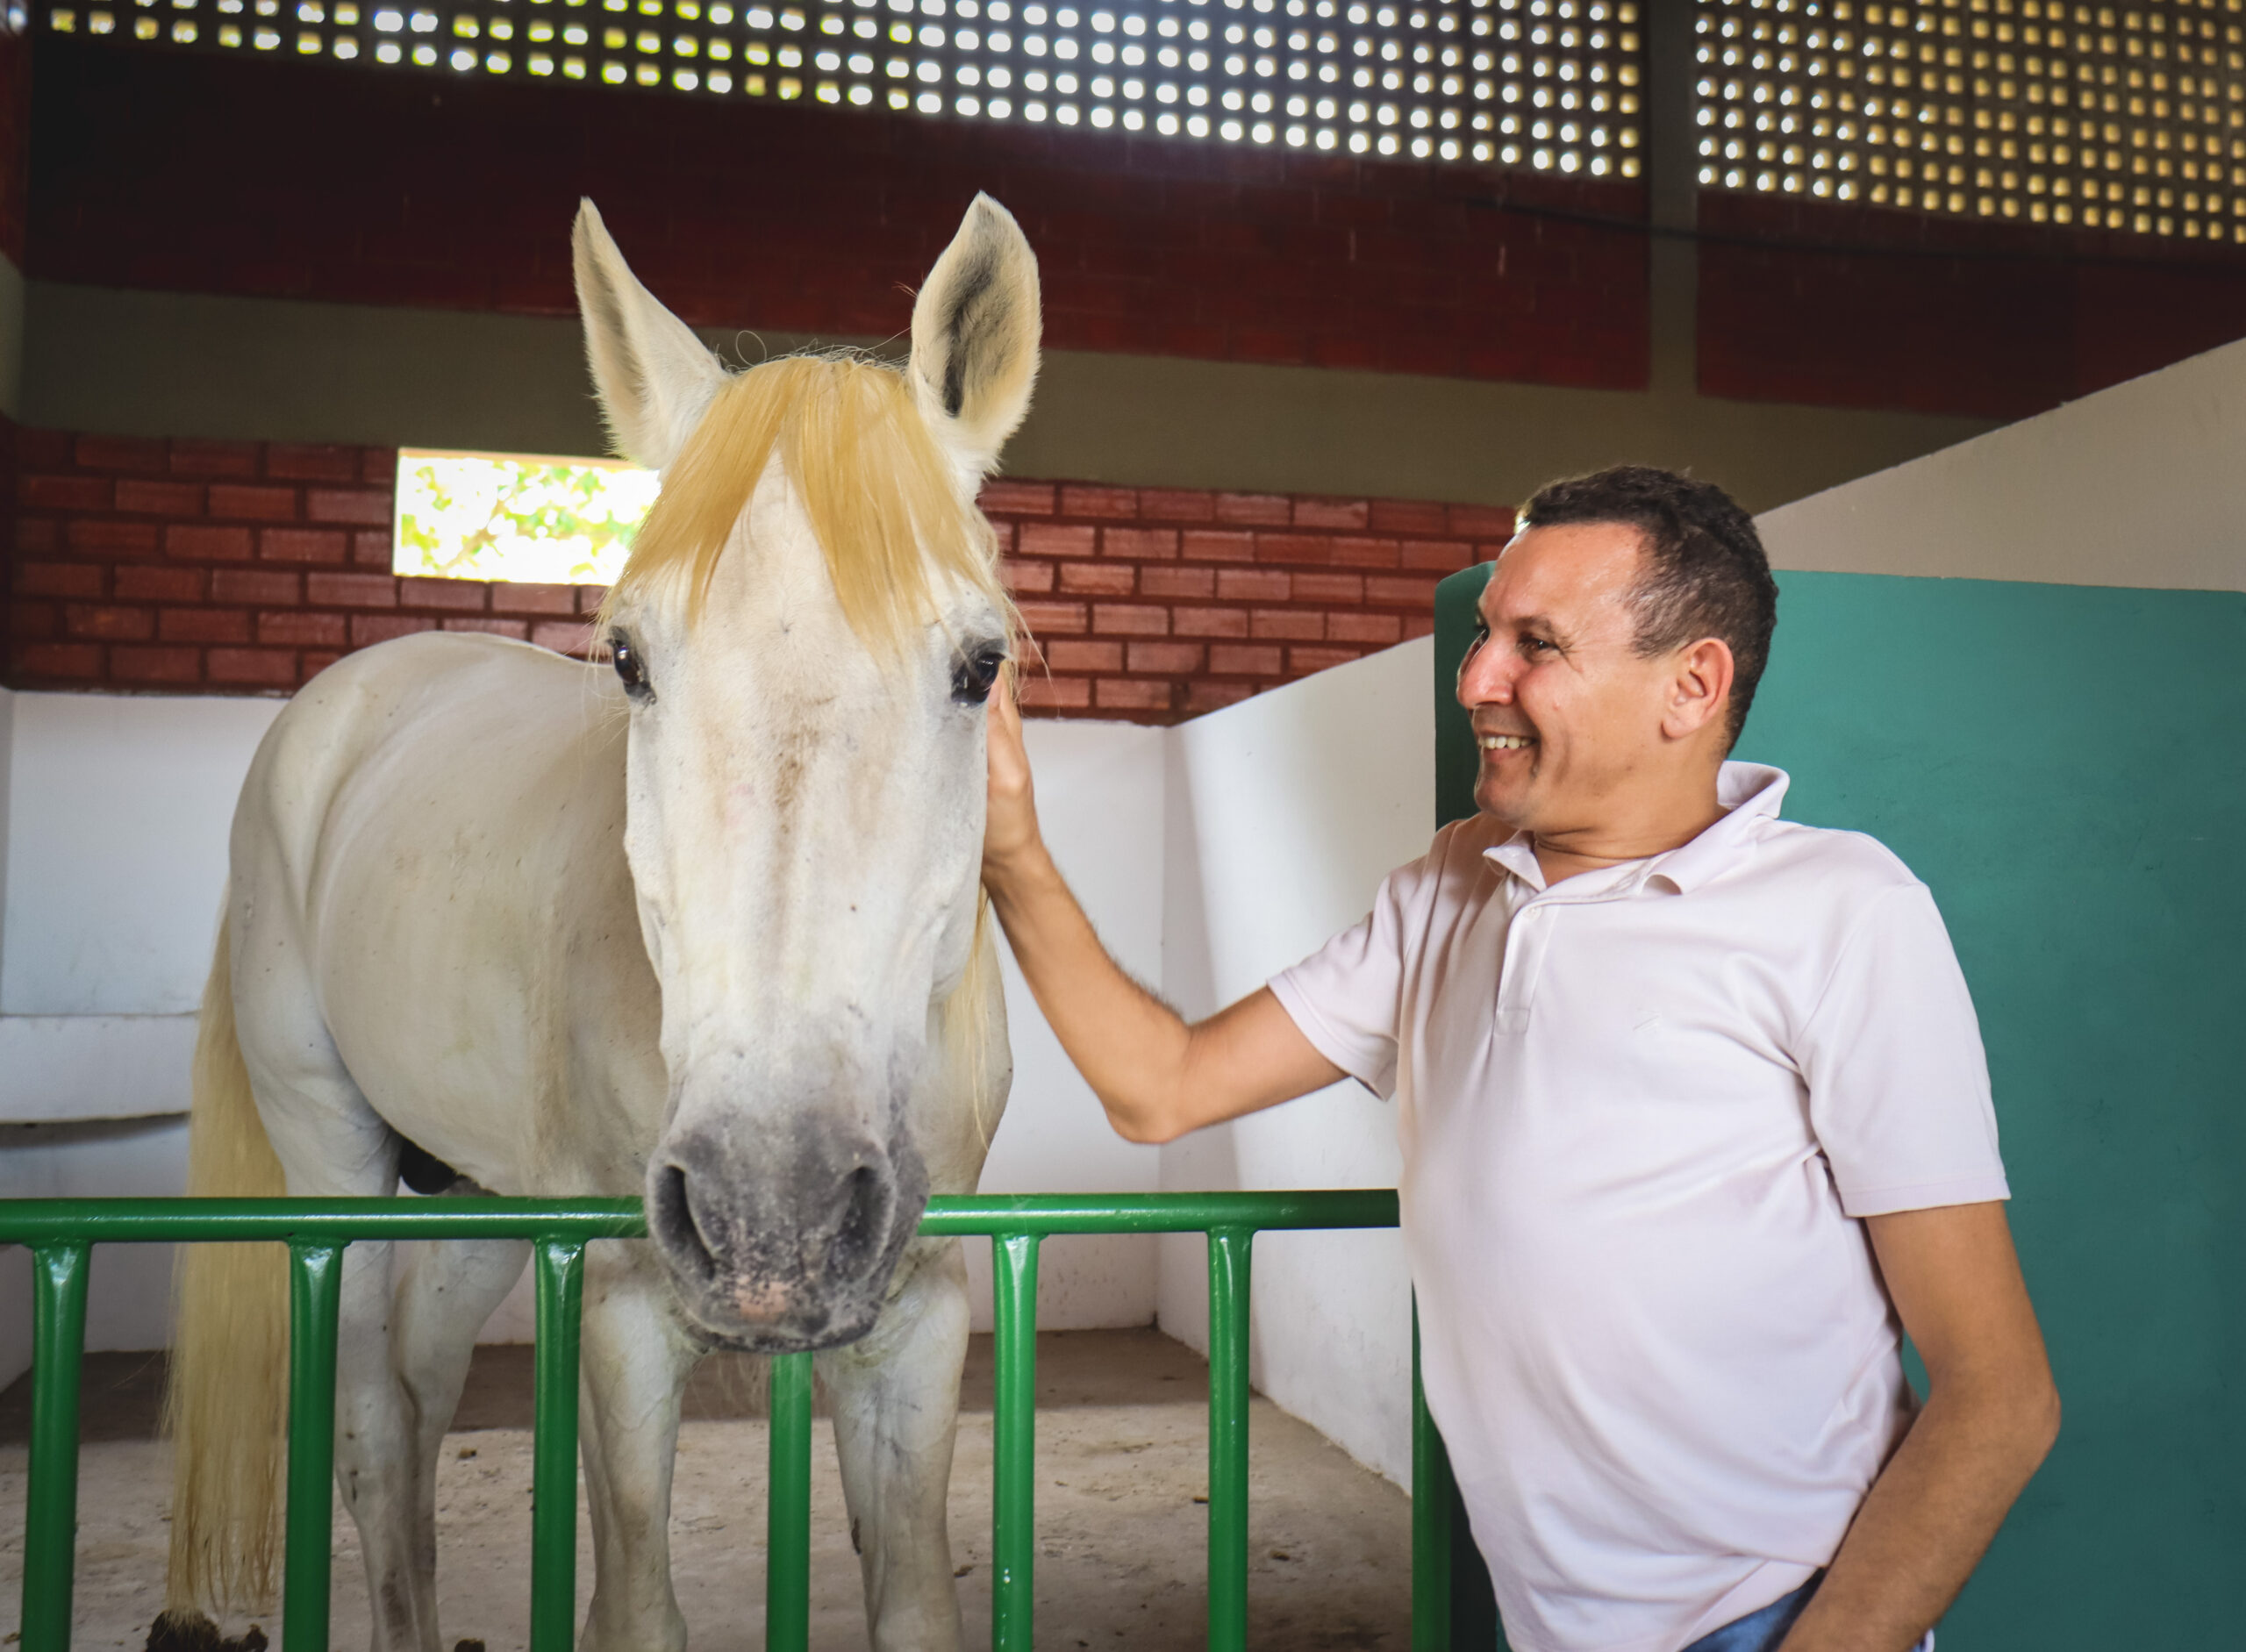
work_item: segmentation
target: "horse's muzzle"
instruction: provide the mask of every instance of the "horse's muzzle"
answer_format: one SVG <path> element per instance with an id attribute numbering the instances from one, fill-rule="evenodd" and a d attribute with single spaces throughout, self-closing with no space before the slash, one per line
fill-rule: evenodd
<path id="1" fill-rule="evenodd" d="M 676 1134 L 650 1162 L 647 1204 L 649 1231 L 669 1265 L 688 1318 L 705 1334 L 731 1346 L 769 1354 L 846 1344 L 869 1330 L 883 1305 L 897 1260 L 916 1228 L 926 1198 L 926 1170 L 909 1142 L 893 1152 L 861 1134 L 802 1121 L 782 1132 L 697 1129 Z"/>

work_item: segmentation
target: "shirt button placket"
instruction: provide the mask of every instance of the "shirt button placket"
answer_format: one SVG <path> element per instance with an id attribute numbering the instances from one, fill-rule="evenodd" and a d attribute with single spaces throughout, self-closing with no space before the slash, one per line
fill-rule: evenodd
<path id="1" fill-rule="evenodd" d="M 1548 903 L 1531 900 L 1514 915 L 1507 934 L 1496 1008 L 1498 1030 L 1501 1033 L 1525 1033 L 1549 939 Z"/>

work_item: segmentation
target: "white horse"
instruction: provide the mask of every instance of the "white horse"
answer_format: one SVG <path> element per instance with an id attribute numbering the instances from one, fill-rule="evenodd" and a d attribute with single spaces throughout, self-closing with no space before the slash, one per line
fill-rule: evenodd
<path id="1" fill-rule="evenodd" d="M 1008 654 L 1012 618 L 976 491 L 1026 407 L 1039 354 L 1037 268 L 1012 218 L 979 197 L 915 303 L 905 370 L 856 358 L 786 358 L 733 375 L 633 278 L 589 202 L 575 228 L 576 279 L 593 375 L 619 448 L 663 473 L 663 489 L 603 613 L 612 665 L 588 667 L 525 645 L 468 635 L 411 637 L 361 652 L 322 672 L 279 717 L 253 763 L 232 829 L 230 890 L 205 1005 L 192 1116 L 190 1188 L 197 1195 L 386 1196 L 416 1169 L 457 1191 L 545 1197 L 644 1194 L 653 1241 L 591 1246 L 586 1262 L 582 1374 L 597 1577 L 581 1644 L 589 1652 L 676 1652 L 686 1638 L 669 1577 L 666 1525 L 683 1382 L 706 1349 L 819 1350 L 876 1648 L 955 1648 L 961 1627 L 944 1515 L 969 1312 L 959 1244 L 914 1238 L 929 1193 L 972 1191 L 1010 1077 L 992 939 L 978 906 L 986 699 Z M 524 1269 L 526 1242 L 420 1246 L 396 1269 L 387 1243 L 350 1246 L 341 1283 L 336 1478 L 364 1543 L 376 1652 L 437 1652 L 433 1471 L 478 1329 Z M 279 1247 L 204 1246 L 188 1255 L 169 1409 L 177 1441 L 169 1609 L 269 1598 L 275 1546 L 286 1315 Z"/>

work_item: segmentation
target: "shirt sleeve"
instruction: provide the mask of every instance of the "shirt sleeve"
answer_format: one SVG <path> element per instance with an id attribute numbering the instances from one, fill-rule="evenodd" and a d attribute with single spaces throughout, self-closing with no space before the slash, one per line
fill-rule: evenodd
<path id="1" fill-rule="evenodd" d="M 1403 906 L 1406 890 L 1426 863 L 1420 862 L 1391 875 L 1383 883 L 1372 911 L 1365 919 L 1270 982 L 1270 990 L 1311 1043 L 1328 1059 L 1384 1099 L 1391 1098 L 1395 1086 L 1403 969 Z"/>
<path id="2" fill-rule="evenodd" d="M 1843 1210 L 1852 1217 L 2008 1198 L 1984 1048 L 1970 993 L 1929 890 L 1914 883 L 1889 888 L 1874 899 L 1849 934 L 1794 1054 L 1807 1085 L 1813 1126 L 1831 1167 Z"/>

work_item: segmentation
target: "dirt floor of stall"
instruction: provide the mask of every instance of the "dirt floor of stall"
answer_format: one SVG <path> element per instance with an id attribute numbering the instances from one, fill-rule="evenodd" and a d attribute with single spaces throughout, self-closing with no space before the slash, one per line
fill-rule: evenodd
<path id="1" fill-rule="evenodd" d="M 1037 1646 L 1186 1652 L 1205 1647 L 1206 1366 L 1196 1354 L 1156 1330 L 1045 1333 L 1038 1338 Z M 1260 1396 L 1251 1401 L 1251 1647 L 1260 1652 L 1403 1648 L 1409 1643 L 1410 1521 L 1405 1494 Z M 74 1644 L 78 1652 L 139 1652 L 161 1600 L 169 1477 L 168 1450 L 156 1438 L 162 1355 L 97 1353 L 86 1357 Z M 529 1563 L 531 1349 L 481 1348 L 440 1470 L 440 1611 L 445 1640 L 480 1639 L 491 1652 L 522 1652 L 526 1641 Z M 688 1391 L 671 1525 L 675 1576 L 694 1652 L 748 1652 L 762 1646 L 766 1428 L 751 1360 L 723 1355 L 704 1362 Z M 988 1336 L 970 1348 L 950 1499 L 950 1527 L 969 1647 L 989 1644 L 992 1371 Z M 861 1590 L 826 1422 L 815 1425 L 811 1644 L 822 1652 L 866 1645 Z M 0 1395 L 0 1625 L 12 1645 L 20 1598 L 29 1377 Z M 355 1533 L 338 1505 L 333 1646 L 342 1652 L 367 1645 L 368 1618 Z M 579 1607 L 591 1584 L 590 1541 L 580 1516 Z"/>

